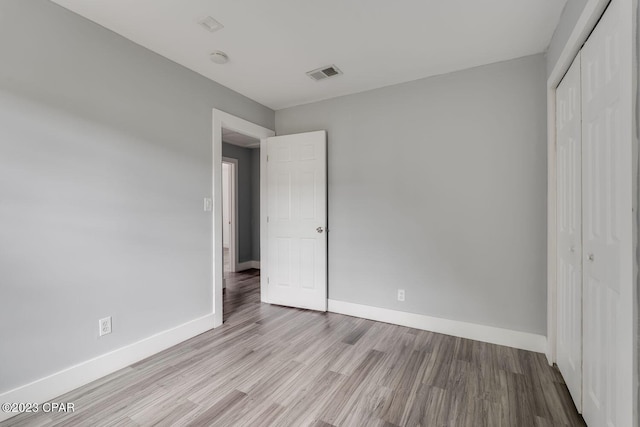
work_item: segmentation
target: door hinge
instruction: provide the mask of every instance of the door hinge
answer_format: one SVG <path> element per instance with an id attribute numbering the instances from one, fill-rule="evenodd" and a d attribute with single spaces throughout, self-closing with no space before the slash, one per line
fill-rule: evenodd
<path id="1" fill-rule="evenodd" d="M 266 161 L 268 162 L 269 161 L 269 157 L 267 154 Z"/>
<path id="2" fill-rule="evenodd" d="M 269 218 L 267 215 L 267 223 L 269 223 Z"/>
<path id="3" fill-rule="evenodd" d="M 267 283 L 271 282 L 270 281 L 269 277 L 267 277 Z"/>

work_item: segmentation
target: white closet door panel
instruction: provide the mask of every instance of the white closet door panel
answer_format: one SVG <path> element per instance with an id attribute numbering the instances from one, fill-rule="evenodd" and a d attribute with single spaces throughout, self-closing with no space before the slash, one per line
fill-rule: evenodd
<path id="1" fill-rule="evenodd" d="M 632 426 L 633 395 L 632 304 L 632 196 L 631 105 L 628 85 L 631 70 L 630 57 L 631 36 L 624 21 L 626 1 L 613 0 L 582 50 L 583 105 L 582 110 L 583 168 L 583 257 L 584 323 L 583 346 L 583 416 L 589 426 Z"/>
<path id="2" fill-rule="evenodd" d="M 557 364 L 564 378 L 578 411 L 581 411 L 582 399 L 582 243 L 581 124 L 581 61 L 579 53 L 556 91 L 557 160 L 557 253 L 558 259 L 557 282 Z"/>

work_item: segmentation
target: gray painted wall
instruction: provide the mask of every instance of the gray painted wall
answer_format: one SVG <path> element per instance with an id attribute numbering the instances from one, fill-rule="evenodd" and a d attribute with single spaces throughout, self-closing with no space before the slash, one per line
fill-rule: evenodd
<path id="1" fill-rule="evenodd" d="M 537 55 L 283 110 L 276 111 L 276 132 L 281 134 L 328 129 L 329 257 L 329 295 L 331 299 L 470 322 L 546 335 L 546 126 L 545 57 Z M 406 289 L 406 303 L 396 301 L 397 288 Z"/>
<path id="2" fill-rule="evenodd" d="M 636 116 L 636 141 L 640 141 L 640 24 L 640 7 L 636 7 L 636 65 L 637 77 L 636 110 L 635 118 Z M 636 416 L 640 411 L 640 276 L 636 268 L 637 280 L 636 297 L 637 295 L 636 316 L 637 324 L 636 350 L 637 362 L 636 383 L 637 397 Z M 640 209 L 636 209 L 637 215 L 637 232 L 638 234 L 635 247 L 636 253 L 636 267 L 640 264 L 640 250 L 637 243 L 640 242 Z M 638 201 L 640 201 L 640 172 L 637 177 Z M 640 166 L 640 150 L 638 150 L 638 163 Z M 640 419 L 635 423 L 640 426 Z"/>
<path id="3" fill-rule="evenodd" d="M 568 0 L 564 8 L 557 26 L 554 33 L 546 54 L 547 58 L 547 76 L 549 76 L 559 58 L 561 53 L 569 38 L 587 2 L 587 0 Z"/>
<path id="4" fill-rule="evenodd" d="M 259 229 L 256 237 L 253 223 L 257 219 L 259 224 L 259 209 L 260 205 L 259 196 L 260 189 L 259 184 L 259 161 L 257 172 L 255 169 L 256 165 L 254 161 L 254 152 L 258 152 L 259 159 L 259 149 L 249 149 L 223 142 L 222 149 L 223 156 L 233 158 L 238 160 L 238 262 L 244 262 L 254 260 L 259 260 L 259 246 L 260 242 Z M 258 182 L 256 187 L 255 175 L 257 175 Z M 256 192 L 258 197 L 256 202 L 255 196 Z M 257 252 L 255 247 L 257 244 Z M 257 258 L 253 257 L 257 254 Z"/>
<path id="5" fill-rule="evenodd" d="M 157 55 L 105 29 L 44 0 L 2 0 L 0 8 L 0 204 L 0 393 L 212 312 L 212 279 L 211 214 L 202 211 L 203 198 L 211 194 L 211 108 L 218 108 L 269 128 L 275 127 L 273 111 Z M 113 315 L 113 333 L 98 340 L 98 318 Z"/>

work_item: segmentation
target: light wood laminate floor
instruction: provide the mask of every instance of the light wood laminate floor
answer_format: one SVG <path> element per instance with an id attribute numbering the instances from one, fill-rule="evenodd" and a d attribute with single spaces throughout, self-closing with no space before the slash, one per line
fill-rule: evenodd
<path id="1" fill-rule="evenodd" d="M 286 426 L 573 426 L 585 425 L 574 407 L 559 372 L 548 366 L 545 357 L 540 354 L 351 317 L 261 304 L 259 298 L 259 270 L 229 274 L 225 299 L 226 320 L 224 325 L 58 398 L 55 402 L 74 402 L 76 410 L 74 414 L 51 414 L 21 415 L 4 422 L 2 426 L 149 426 L 153 425 Z"/>

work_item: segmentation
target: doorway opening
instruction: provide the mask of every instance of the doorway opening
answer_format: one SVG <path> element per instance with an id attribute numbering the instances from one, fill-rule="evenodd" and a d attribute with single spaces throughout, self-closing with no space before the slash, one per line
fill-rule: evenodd
<path id="1" fill-rule="evenodd" d="M 262 165 L 266 164 L 266 139 L 275 135 L 274 131 L 255 124 L 220 110 L 213 109 L 212 116 L 213 122 L 212 131 L 212 157 L 213 173 L 212 177 L 213 221 L 212 235 L 213 247 L 213 263 L 212 267 L 213 279 L 213 327 L 222 326 L 224 308 L 223 307 L 224 298 L 223 294 L 224 274 L 224 252 L 222 230 L 222 183 L 223 133 L 230 147 L 243 144 L 241 139 L 252 138 L 251 144 L 256 146 L 251 148 L 260 148 L 260 152 L 255 154 L 259 157 L 260 172 L 254 179 L 258 178 L 258 189 L 254 190 L 254 198 L 257 197 L 261 206 L 265 195 L 266 187 L 266 182 Z M 259 244 L 262 254 L 259 267 L 264 271 L 267 266 L 265 252 L 262 247 L 265 243 L 266 216 L 257 209 Z M 260 285 L 260 301 L 266 302 L 267 296 L 265 273 L 259 277 Z M 237 270 L 243 267 L 241 259 L 235 258 L 238 260 L 235 274 L 239 274 Z M 238 164 L 238 173 L 243 165 Z M 240 241 L 239 232 L 236 241 Z M 240 185 L 241 179 L 235 181 Z"/>
<path id="2" fill-rule="evenodd" d="M 275 132 L 219 110 L 213 109 L 213 139 L 212 143 L 213 171 L 212 181 L 213 191 L 213 299 L 214 327 L 222 325 L 223 319 L 228 317 L 226 312 L 238 307 L 243 300 L 254 299 L 266 302 L 266 284 L 260 273 L 260 268 L 266 268 L 264 255 L 261 260 L 261 247 L 264 243 L 261 235 L 265 228 L 262 223 L 266 221 L 261 212 L 265 181 L 262 176 L 264 172 L 262 166 L 266 161 L 266 156 L 261 148 L 266 142 L 266 138 L 273 136 Z"/>
<path id="3" fill-rule="evenodd" d="M 257 295 L 259 302 L 260 268 L 260 140 L 245 134 L 222 127 L 222 244 L 224 277 L 223 284 L 223 305 L 224 319 L 228 318 L 235 310 Z"/>
<path id="4" fill-rule="evenodd" d="M 254 149 L 247 164 L 254 164 L 252 196 L 258 209 L 253 209 L 253 225 L 242 226 L 242 197 L 239 189 L 237 201 L 238 223 L 237 247 L 239 251 L 236 271 L 259 268 L 259 297 L 256 301 L 322 311 L 327 311 L 327 161 L 327 133 L 323 130 L 275 137 L 274 132 L 224 112 L 213 109 L 213 193 L 213 288 L 214 327 L 221 326 L 225 309 L 223 294 L 223 210 L 222 195 L 223 157 L 241 157 L 237 152 L 241 147 Z M 242 250 L 243 231 L 250 236 L 253 227 L 253 245 L 249 244 Z M 237 189 L 242 186 L 243 165 L 238 161 Z M 254 247 L 247 260 L 243 260 L 249 247 Z M 258 259 L 251 259 L 259 249 Z"/>

